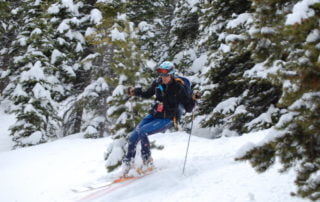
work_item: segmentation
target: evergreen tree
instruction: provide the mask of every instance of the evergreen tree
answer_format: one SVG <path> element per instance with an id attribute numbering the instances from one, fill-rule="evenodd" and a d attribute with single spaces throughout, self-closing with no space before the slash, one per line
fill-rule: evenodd
<path id="1" fill-rule="evenodd" d="M 128 86 L 147 83 L 142 71 L 144 64 L 143 54 L 139 50 L 140 48 L 137 37 L 137 29 L 132 21 L 131 23 L 126 15 L 127 9 L 127 4 L 116 1 L 109 3 L 104 3 L 100 5 L 104 15 L 103 22 L 98 28 L 98 34 L 95 38 L 98 44 L 105 47 L 111 52 L 109 56 L 109 63 L 110 73 L 106 79 L 110 87 L 112 94 L 106 99 L 109 106 L 107 113 L 111 126 L 108 127 L 114 141 L 109 147 L 105 157 L 106 161 L 106 167 L 110 172 L 119 165 L 120 165 L 125 152 L 126 140 L 127 136 L 131 132 L 146 110 L 144 104 L 137 103 L 134 99 L 129 100 L 126 94 L 126 90 Z"/>
<path id="2" fill-rule="evenodd" d="M 17 27 L 16 26 L 17 22 L 15 20 L 14 15 L 17 11 L 16 6 L 13 1 L 7 1 L 1 0 L 0 3 L 0 11 L 1 15 L 0 22 L 1 26 L 0 27 L 0 39 L 2 43 L 0 45 L 0 92 L 2 92 L 4 88 L 5 88 L 9 81 L 8 77 L 7 76 L 9 72 L 8 67 L 12 60 L 10 56 L 10 52 L 12 51 L 11 44 L 14 39 L 16 35 L 15 31 Z"/>
<path id="3" fill-rule="evenodd" d="M 174 16 L 173 12 L 175 8 L 175 1 L 167 0 L 162 0 L 158 1 L 150 2 L 146 3 L 145 1 L 131 1 L 127 7 L 129 11 L 128 14 L 128 18 L 137 25 L 139 29 L 137 34 L 141 42 L 141 48 L 145 54 L 152 64 L 155 63 L 159 64 L 163 61 L 171 59 L 168 55 L 169 45 L 172 41 L 170 36 L 170 31 L 172 27 L 171 22 Z"/>
<path id="4" fill-rule="evenodd" d="M 84 137 L 89 138 L 95 138 L 104 137 L 106 132 L 108 132 L 107 119 L 107 98 L 109 94 L 109 88 L 104 78 L 101 77 L 94 81 L 84 89 L 86 90 L 78 96 L 78 102 L 84 103 L 86 117 L 84 120 L 84 124 L 83 129 Z"/>
<path id="5" fill-rule="evenodd" d="M 248 72 L 255 68 L 255 62 L 252 56 L 252 51 L 250 46 L 251 40 L 248 30 L 250 30 L 252 26 L 251 2 L 245 0 L 243 1 L 217 1 L 209 2 L 203 5 L 203 14 L 201 18 L 201 29 L 203 33 L 214 33 L 203 42 L 206 47 L 209 47 L 208 62 L 206 65 L 212 67 L 209 72 L 203 72 L 209 81 L 204 85 L 205 94 L 203 104 L 200 108 L 200 114 L 205 115 L 202 122 L 202 127 L 214 127 L 216 130 L 214 136 L 218 136 L 225 135 L 229 136 L 236 135 L 263 128 L 268 128 L 275 124 L 278 116 L 279 110 L 274 106 L 277 102 L 281 92 L 279 88 L 273 85 L 266 79 L 256 78 L 247 76 Z"/>
<path id="6" fill-rule="evenodd" d="M 255 146 L 250 149 L 238 159 L 243 160 L 249 160 L 254 168 L 260 172 L 265 172 L 278 158 L 283 167 L 282 172 L 286 171 L 290 168 L 294 167 L 297 173 L 295 182 L 298 187 L 297 195 L 303 197 L 307 197 L 312 200 L 319 200 L 320 196 L 320 185 L 318 179 L 317 180 L 320 166 L 319 162 L 319 121 L 320 116 L 319 111 L 320 91 L 319 50 L 317 47 L 320 41 L 319 19 L 320 11 L 320 3 L 303 1 L 301 2 L 293 1 L 255 1 L 257 20 L 257 28 L 261 28 L 261 32 L 264 36 L 262 40 L 262 44 L 257 42 L 255 51 L 257 56 L 264 64 L 265 71 L 273 70 L 273 75 L 270 79 L 276 83 L 281 83 L 283 91 L 279 106 L 285 109 L 270 138 L 260 145 Z M 301 7 L 305 9 L 302 11 L 309 14 L 301 15 Z M 273 46 L 272 52 L 269 48 Z"/>
<path id="7" fill-rule="evenodd" d="M 16 143 L 15 147 L 27 146 L 45 142 L 58 136 L 59 119 L 57 113 L 57 103 L 52 99 L 51 92 L 55 87 L 55 83 L 56 79 L 52 73 L 54 68 L 50 63 L 50 54 L 53 48 L 51 43 L 52 37 L 48 19 L 43 9 L 48 6 L 47 2 L 42 2 L 29 0 L 23 2 L 20 7 L 22 23 L 20 25 L 19 34 L 14 42 L 13 63 L 9 65 L 10 72 L 9 76 L 10 82 L 3 94 L 12 101 L 13 105 L 9 112 L 16 114 L 17 122 L 10 128 L 13 139 Z"/>
<path id="8" fill-rule="evenodd" d="M 1 94 L 4 89 L 10 82 L 9 75 L 12 73 L 13 69 L 8 67 L 13 63 L 13 57 L 17 50 L 13 44 L 17 37 L 19 33 L 20 29 L 20 25 L 23 24 L 23 20 L 22 16 L 24 12 L 22 8 L 23 2 L 19 1 L 9 0 L 0 1 L 0 7 L 2 15 L 0 19 L 1 23 L 0 34 L 1 32 L 1 40 L 2 42 L 0 46 L 0 90 Z"/>
<path id="9" fill-rule="evenodd" d="M 190 74 L 190 70 L 189 68 L 198 55 L 198 48 L 195 43 L 197 41 L 199 30 L 199 3 L 190 4 L 189 1 L 180 0 L 175 4 L 175 8 L 173 12 L 174 17 L 171 22 L 170 32 L 168 36 L 170 40 L 168 42 L 167 46 L 169 47 L 165 55 L 168 58 L 162 58 L 168 60 L 173 60 L 177 64 L 177 68 L 184 74 Z"/>
<path id="10" fill-rule="evenodd" d="M 98 56 L 93 46 L 89 42 L 89 38 L 95 31 L 95 25 L 99 24 L 102 16 L 99 10 L 94 7 L 95 2 L 87 1 L 79 1 L 75 2 L 71 1 L 66 1 L 58 0 L 47 9 L 50 15 L 54 36 L 54 46 L 55 48 L 51 56 L 51 62 L 56 68 L 56 74 L 62 84 L 58 90 L 55 97 L 59 102 L 63 102 L 63 121 L 64 129 L 63 136 L 80 132 L 83 128 L 84 107 L 89 105 L 85 101 L 89 101 L 90 99 L 83 99 L 77 98 L 85 89 L 89 85 L 91 81 L 101 77 L 98 75 L 94 75 L 94 68 L 96 68 L 94 61 Z M 90 125 L 89 123 L 85 123 L 85 125 Z M 80 98 L 84 98 L 82 94 Z"/>

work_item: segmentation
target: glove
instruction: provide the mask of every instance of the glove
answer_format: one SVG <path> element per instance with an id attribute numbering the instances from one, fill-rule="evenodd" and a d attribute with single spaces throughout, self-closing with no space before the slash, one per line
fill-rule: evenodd
<path id="1" fill-rule="evenodd" d="M 134 87 L 130 86 L 129 88 L 128 86 L 127 93 L 129 96 L 134 96 Z"/>
<path id="2" fill-rule="evenodd" d="M 201 93 L 199 92 L 197 92 L 193 94 L 192 97 L 193 100 L 196 100 L 201 98 Z"/>

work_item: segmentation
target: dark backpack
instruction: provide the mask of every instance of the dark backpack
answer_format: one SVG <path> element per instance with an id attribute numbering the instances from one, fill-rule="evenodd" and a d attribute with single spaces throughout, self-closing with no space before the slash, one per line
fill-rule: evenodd
<path id="1" fill-rule="evenodd" d="M 189 79 L 185 77 L 181 76 L 177 76 L 176 75 L 175 80 L 178 82 L 182 84 L 185 90 L 190 97 L 192 97 L 193 91 L 191 87 L 191 83 Z"/>
<path id="2" fill-rule="evenodd" d="M 181 76 L 177 76 L 176 75 L 175 80 L 178 82 L 182 84 L 185 90 L 186 93 L 187 91 L 188 96 L 192 97 L 193 93 L 193 91 L 191 87 L 191 83 L 189 79 L 185 77 Z M 186 111 L 183 105 L 181 104 L 179 104 L 178 109 L 178 117 L 176 118 L 180 119 L 183 114 L 185 114 Z M 189 110 L 188 112 L 190 112 Z"/>

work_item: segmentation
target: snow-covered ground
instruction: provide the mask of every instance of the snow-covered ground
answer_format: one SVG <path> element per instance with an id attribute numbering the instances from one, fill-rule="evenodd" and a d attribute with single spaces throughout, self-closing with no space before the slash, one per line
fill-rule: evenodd
<path id="1" fill-rule="evenodd" d="M 13 145 L 11 139 L 11 138 L 9 135 L 9 126 L 14 123 L 15 119 L 13 115 L 10 116 L 10 115 L 5 114 L 4 109 L 5 108 L 0 107 L 0 152 L 9 150 L 11 149 Z"/>
<path id="2" fill-rule="evenodd" d="M 153 202 L 179 202 L 210 202 L 214 201 L 225 202 L 248 202 L 252 201 L 263 202 L 275 202 L 302 201 L 302 199 L 290 197 L 290 192 L 296 190 L 293 184 L 294 176 L 292 172 L 281 175 L 277 172 L 277 168 L 273 168 L 268 172 L 259 175 L 252 169 L 248 163 L 234 161 L 234 158 L 242 147 L 249 142 L 258 142 L 267 134 L 268 130 L 249 134 L 239 137 L 235 137 L 215 139 L 208 139 L 192 136 L 185 175 L 182 175 L 182 170 L 188 138 L 187 134 L 182 132 L 154 134 L 150 138 L 165 146 L 165 150 L 153 150 L 153 156 L 158 170 L 152 174 L 127 185 L 104 194 L 92 201 L 116 202 L 120 201 L 131 202 L 139 202 L 144 201 Z M 0 200 L 6 202 L 24 202 L 77 201 L 93 192 L 81 193 L 74 193 L 70 189 L 94 182 L 110 181 L 116 177 L 119 171 L 109 174 L 105 172 L 103 154 L 107 146 L 111 142 L 111 138 L 95 139 L 83 139 L 78 134 L 46 144 L 10 151 L 9 148 L 11 144 L 8 137 L 4 138 L 8 133 L 8 126 L 1 125 L 0 154 Z M 1 115 L 0 122 L 9 124 L 11 120 Z"/>

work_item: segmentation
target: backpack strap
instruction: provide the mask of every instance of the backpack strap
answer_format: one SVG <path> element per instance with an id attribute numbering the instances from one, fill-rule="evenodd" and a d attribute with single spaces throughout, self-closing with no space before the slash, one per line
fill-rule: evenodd
<path id="1" fill-rule="evenodd" d="M 180 78 L 175 78 L 175 80 L 179 83 L 183 85 L 185 84 L 184 80 Z"/>
<path id="2" fill-rule="evenodd" d="M 179 123 L 177 119 L 177 116 L 174 116 L 173 118 L 173 122 L 174 126 L 177 131 L 181 131 L 181 125 L 180 127 Z M 183 87 L 185 84 L 185 83 L 183 79 L 176 77 L 175 76 L 175 80 L 178 84 L 179 82 Z"/>

